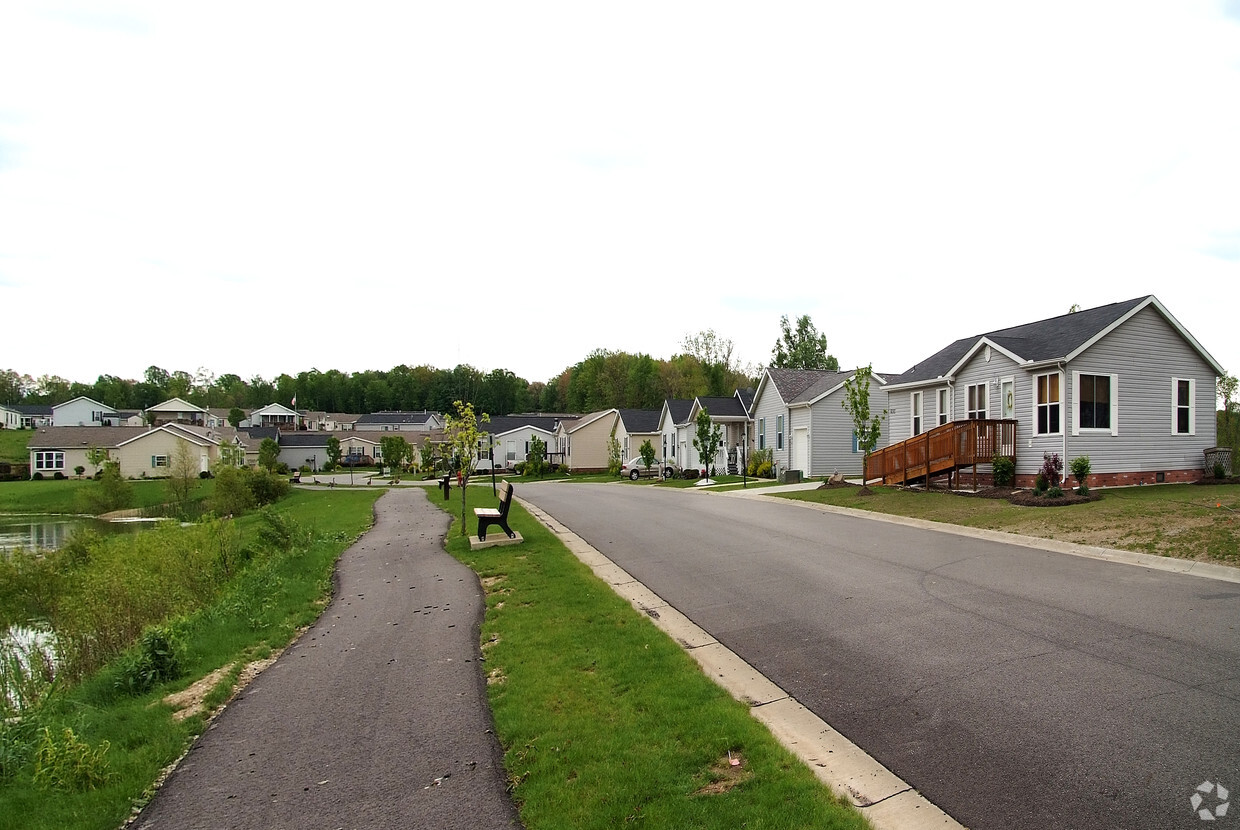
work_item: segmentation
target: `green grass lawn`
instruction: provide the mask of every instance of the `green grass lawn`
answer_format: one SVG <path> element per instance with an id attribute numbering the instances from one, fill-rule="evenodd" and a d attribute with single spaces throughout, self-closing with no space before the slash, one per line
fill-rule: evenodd
<path id="1" fill-rule="evenodd" d="M 514 503 L 509 520 L 525 543 L 472 552 L 460 532 L 460 504 L 455 498 L 450 507 L 432 500 L 455 514 L 448 550 L 478 573 L 487 593 L 487 610 L 481 634 L 491 703 L 513 793 L 526 828 L 613 828 L 636 824 L 650 828 L 715 827 L 780 828 L 862 828 L 869 825 L 860 814 L 819 782 L 809 769 L 784 750 L 748 710 L 709 679 L 683 650 L 601 581 L 545 528 Z M 470 487 L 468 507 L 496 505 L 488 488 Z M 742 759 L 741 767 L 729 767 L 728 752 Z"/>
<path id="2" fill-rule="evenodd" d="M 29 462 L 29 454 L 27 450 L 28 441 L 35 435 L 35 430 L 20 430 L 0 429 L 0 461 Z"/>
<path id="3" fill-rule="evenodd" d="M 81 497 L 82 492 L 93 487 L 100 487 L 99 483 L 91 479 L 71 479 L 59 480 L 45 479 L 40 481 L 0 482 L 0 512 L 13 513 L 23 513 L 72 514 L 85 512 Z M 166 482 L 159 480 L 133 480 L 134 508 L 146 508 L 165 503 L 168 499 Z M 199 479 L 191 496 L 191 500 L 201 500 L 209 496 L 214 486 L 214 479 L 203 480 Z"/>
<path id="4" fill-rule="evenodd" d="M 1162 485 L 1096 490 L 1103 497 L 1098 501 L 1058 507 L 1020 507 L 1004 500 L 969 497 L 940 492 L 909 491 L 890 487 L 871 487 L 872 495 L 862 495 L 860 487 L 853 486 L 779 494 L 781 497 L 1039 537 L 1187 559 L 1240 564 L 1240 485 Z"/>

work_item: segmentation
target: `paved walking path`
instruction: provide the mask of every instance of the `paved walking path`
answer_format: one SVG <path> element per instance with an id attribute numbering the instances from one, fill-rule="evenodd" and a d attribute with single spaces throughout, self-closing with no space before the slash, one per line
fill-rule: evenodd
<path id="1" fill-rule="evenodd" d="M 335 597 L 318 622 L 220 714 L 135 822 L 138 830 L 346 828 L 520 828 L 507 792 L 501 752 L 494 736 L 479 657 L 478 632 L 484 608 L 483 592 L 474 573 L 446 553 L 441 545 L 450 517 L 428 503 L 423 488 L 388 491 L 376 504 L 377 524 L 342 555 L 337 568 Z"/>

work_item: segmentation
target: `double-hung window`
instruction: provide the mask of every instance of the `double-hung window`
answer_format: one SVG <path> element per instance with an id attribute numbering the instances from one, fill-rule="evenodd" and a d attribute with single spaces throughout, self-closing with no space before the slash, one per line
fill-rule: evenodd
<path id="1" fill-rule="evenodd" d="M 911 393 L 911 404 L 912 430 L 911 434 L 914 436 L 919 435 L 923 430 L 923 393 L 919 391 Z"/>
<path id="2" fill-rule="evenodd" d="M 939 389 L 937 395 L 937 425 L 943 425 L 949 422 L 950 413 L 949 412 L 949 389 Z"/>
<path id="3" fill-rule="evenodd" d="M 169 457 L 166 455 L 151 455 L 151 468 L 164 468 L 169 466 Z"/>
<path id="4" fill-rule="evenodd" d="M 765 418 L 758 418 L 758 432 L 757 441 L 759 450 L 764 450 L 766 447 L 766 441 Z"/>
<path id="5" fill-rule="evenodd" d="M 1083 374 L 1079 376 L 1078 401 L 1079 426 L 1083 429 L 1111 429 L 1111 377 L 1107 375 L 1095 375 Z"/>
<path id="6" fill-rule="evenodd" d="M 1061 422 L 1061 415 L 1062 405 L 1060 376 L 1057 372 L 1035 376 L 1036 398 L 1036 435 L 1058 434 L 1062 431 Z"/>
<path id="7" fill-rule="evenodd" d="M 1172 433 L 1176 435 L 1195 435 L 1195 381 L 1191 379 L 1172 378 Z"/>
<path id="8" fill-rule="evenodd" d="M 776 421 L 776 449 L 784 449 L 784 415 L 778 415 Z"/>
<path id="9" fill-rule="evenodd" d="M 987 386 L 984 384 L 969 385 L 967 389 L 967 417 L 971 420 L 987 418 Z"/>

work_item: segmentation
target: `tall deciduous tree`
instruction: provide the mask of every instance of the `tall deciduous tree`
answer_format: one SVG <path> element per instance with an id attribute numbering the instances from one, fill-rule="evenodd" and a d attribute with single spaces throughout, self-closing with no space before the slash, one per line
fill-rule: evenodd
<path id="1" fill-rule="evenodd" d="M 342 453 L 342 448 L 339 439 L 334 435 L 328 437 L 326 441 L 326 451 L 329 463 L 331 469 L 333 469 L 339 464 Z"/>
<path id="2" fill-rule="evenodd" d="M 863 469 L 862 492 L 869 493 L 867 482 L 868 472 L 867 467 L 869 454 L 874 450 L 881 435 L 881 424 L 888 414 L 886 409 L 879 415 L 871 416 L 869 400 L 870 384 L 872 376 L 872 365 L 857 369 L 853 376 L 844 382 L 845 396 L 841 403 L 852 419 L 859 449 L 863 451 Z"/>
<path id="3" fill-rule="evenodd" d="M 280 451 L 279 445 L 276 440 L 269 438 L 265 438 L 260 442 L 258 457 L 258 464 L 269 471 L 273 471 L 277 463 Z"/>
<path id="4" fill-rule="evenodd" d="M 394 475 L 397 470 L 407 459 L 411 459 L 413 454 L 413 448 L 404 436 L 385 436 L 380 439 L 380 450 L 383 457 L 383 463 L 390 468 Z"/>
<path id="5" fill-rule="evenodd" d="M 827 340 L 826 336 L 819 333 L 808 315 L 802 315 L 797 319 L 795 332 L 792 327 L 786 314 L 780 319 L 781 337 L 776 341 L 771 358 L 771 366 L 778 368 L 809 369 L 832 371 L 838 371 L 839 367 L 837 359 L 828 353 Z"/>

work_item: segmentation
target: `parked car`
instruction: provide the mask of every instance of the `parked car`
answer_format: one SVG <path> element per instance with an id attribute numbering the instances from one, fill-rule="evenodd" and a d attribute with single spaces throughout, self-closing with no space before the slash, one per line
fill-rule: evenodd
<path id="1" fill-rule="evenodd" d="M 344 467 L 355 467 L 374 466 L 374 461 L 372 457 L 365 455 L 343 455 L 340 460 L 340 465 Z"/>
<path id="2" fill-rule="evenodd" d="M 647 470 L 644 460 L 639 456 L 626 462 L 622 467 L 622 475 L 635 481 L 645 475 Z M 664 478 L 674 477 L 678 472 L 678 465 L 673 461 L 665 461 L 661 463 L 655 460 L 650 467 L 650 475 L 660 475 Z"/>

